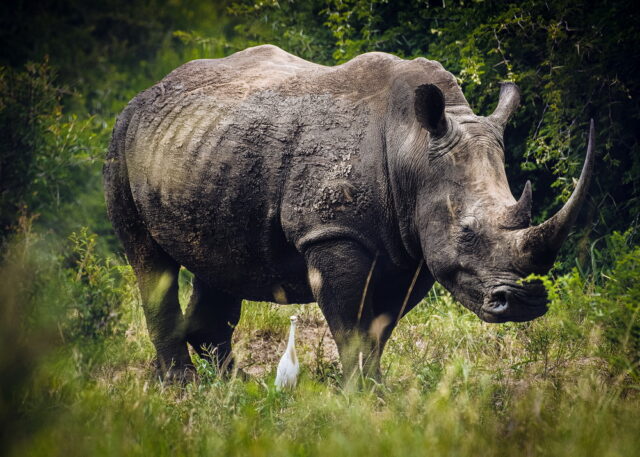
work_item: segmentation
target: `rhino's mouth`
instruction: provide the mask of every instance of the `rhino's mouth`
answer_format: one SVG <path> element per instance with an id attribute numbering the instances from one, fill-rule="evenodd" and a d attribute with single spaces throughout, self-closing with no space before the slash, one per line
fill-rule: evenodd
<path id="1" fill-rule="evenodd" d="M 517 322 L 522 322 L 532 320 L 546 313 L 548 306 L 548 299 L 545 289 L 539 284 L 534 283 L 523 286 L 515 284 L 501 285 L 496 287 L 487 295 L 483 304 L 480 309 L 479 316 L 483 321 L 494 323 L 501 323 L 510 321 Z"/>

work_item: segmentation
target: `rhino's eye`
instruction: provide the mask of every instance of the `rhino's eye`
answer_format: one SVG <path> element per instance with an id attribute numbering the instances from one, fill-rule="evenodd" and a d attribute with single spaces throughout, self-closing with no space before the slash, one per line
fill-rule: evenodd
<path id="1" fill-rule="evenodd" d="M 478 222 L 476 218 L 472 216 L 468 216 L 463 218 L 460 222 L 460 226 L 459 230 L 458 239 L 461 244 L 467 248 L 472 248 L 476 245 L 478 241 L 477 230 L 478 226 Z"/>
<path id="2" fill-rule="evenodd" d="M 469 243 L 473 243 L 476 237 L 476 234 L 471 227 L 467 226 L 462 226 L 461 230 L 460 239 L 462 242 Z"/>

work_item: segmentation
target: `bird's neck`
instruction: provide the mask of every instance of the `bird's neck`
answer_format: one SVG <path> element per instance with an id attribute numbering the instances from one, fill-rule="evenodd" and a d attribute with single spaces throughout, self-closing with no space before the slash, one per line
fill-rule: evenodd
<path id="1" fill-rule="evenodd" d="M 296 324 L 293 322 L 292 321 L 290 328 L 288 343 L 288 348 L 294 348 L 295 346 L 295 330 Z"/>

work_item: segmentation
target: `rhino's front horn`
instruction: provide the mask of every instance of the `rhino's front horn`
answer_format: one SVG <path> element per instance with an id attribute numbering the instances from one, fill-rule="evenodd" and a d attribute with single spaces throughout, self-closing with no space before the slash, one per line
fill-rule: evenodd
<path id="1" fill-rule="evenodd" d="M 500 88 L 499 101 L 497 106 L 493 113 L 488 118 L 498 125 L 503 128 L 506 124 L 511 116 L 519 106 L 520 98 L 520 91 L 516 85 L 516 84 L 509 82 L 500 83 Z"/>
<path id="2" fill-rule="evenodd" d="M 586 157 L 578 183 L 571 196 L 562 208 L 553 216 L 542 224 L 525 230 L 523 234 L 521 246 L 523 253 L 530 256 L 534 267 L 544 270 L 551 266 L 560 247 L 566 238 L 586 198 L 593 170 L 595 154 L 594 152 L 595 132 L 593 118 L 590 123 L 589 138 Z"/>

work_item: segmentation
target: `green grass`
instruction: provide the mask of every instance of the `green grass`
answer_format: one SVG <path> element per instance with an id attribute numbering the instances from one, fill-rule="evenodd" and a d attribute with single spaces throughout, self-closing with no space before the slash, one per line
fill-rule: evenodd
<path id="1" fill-rule="evenodd" d="M 427 455 L 482 456 L 634 456 L 640 449 L 640 404 L 636 365 L 620 363 L 620 355 L 629 353 L 631 362 L 638 356 L 628 352 L 630 340 L 612 338 L 615 321 L 601 316 L 616 315 L 617 303 L 626 304 L 638 286 L 623 287 L 621 279 L 616 284 L 619 296 L 608 297 L 605 310 L 603 300 L 609 283 L 599 286 L 575 273 L 557 279 L 550 311 L 544 318 L 525 324 L 485 325 L 438 287 L 399 324 L 383 358 L 384 383 L 349 392 L 340 387 L 335 356 L 328 345 L 319 344 L 324 325 L 316 305 L 290 307 L 246 302 L 236 333 L 239 367 L 258 368 L 247 381 L 237 377 L 222 380 L 205 361 L 197 361 L 199 380 L 184 386 L 165 384 L 156 379 L 151 368 L 152 352 L 130 270 L 121 267 L 119 283 L 101 277 L 86 287 L 116 289 L 122 298 L 120 325 L 111 336 L 60 341 L 56 328 L 79 315 L 53 312 L 55 325 L 44 321 L 14 335 L 19 341 L 10 349 L 3 345 L 2 383 L 21 374 L 23 381 L 12 400 L 2 405 L 14 425 L 9 455 L 62 456 L 110 455 L 179 456 L 203 455 L 274 456 L 422 456 Z M 292 392 L 277 392 L 273 386 L 275 367 L 286 337 L 289 314 L 301 314 L 299 353 L 303 365 L 299 386 Z M 84 297 L 64 282 L 54 282 L 55 268 L 40 273 L 41 287 L 31 295 L 39 303 L 39 294 L 57 295 L 57 303 Z M 637 278 L 638 249 L 629 252 L 609 274 L 620 278 Z M 4 282 L 3 297 L 8 305 L 3 324 L 20 318 L 19 287 L 9 290 Z M 2 276 L 19 285 L 26 270 L 6 264 Z M 6 355 L 23 355 L 30 368 L 19 374 Z M 43 348 L 34 330 L 49 328 L 49 347 Z M 61 272 L 92 263 L 80 257 L 75 265 L 60 264 Z M 635 315 L 628 314 L 621 332 L 628 336 Z M 187 290 L 190 276 L 184 273 L 180 284 Z M 96 267 L 109 265 L 93 258 Z M 91 297 L 111 297 L 104 292 Z M 189 299 L 185 289 L 182 301 Z"/>

